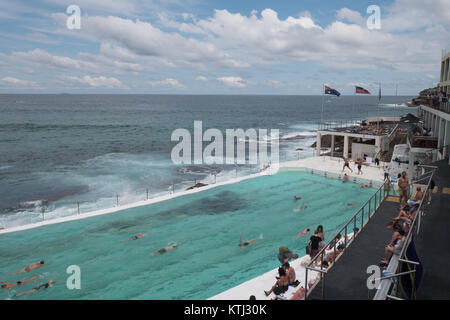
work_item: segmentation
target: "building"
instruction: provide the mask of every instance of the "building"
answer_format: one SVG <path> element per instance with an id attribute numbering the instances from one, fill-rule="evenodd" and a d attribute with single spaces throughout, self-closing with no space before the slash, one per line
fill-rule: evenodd
<path id="1" fill-rule="evenodd" d="M 449 154 L 450 136 L 450 103 L 447 98 L 436 104 L 423 105 L 422 103 L 419 107 L 419 114 L 423 119 L 425 128 L 431 128 L 433 132 L 433 136 L 437 138 L 437 160 L 448 158 Z M 443 50 L 442 54 L 439 90 L 448 96 L 450 93 L 450 51 Z"/>

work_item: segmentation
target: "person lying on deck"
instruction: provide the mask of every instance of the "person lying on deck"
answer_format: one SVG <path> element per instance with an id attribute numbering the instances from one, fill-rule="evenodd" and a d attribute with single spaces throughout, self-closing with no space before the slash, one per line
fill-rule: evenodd
<path id="1" fill-rule="evenodd" d="M 28 283 L 33 282 L 40 278 L 42 278 L 42 275 L 37 275 L 39 276 L 36 276 L 26 280 L 21 280 L 14 283 L 8 283 L 4 281 L 0 281 L 1 285 L 1 288 L 10 290 L 11 289 L 18 286 L 23 285 Z"/>
<path id="2" fill-rule="evenodd" d="M 302 287 L 300 288 L 295 292 L 293 294 L 290 300 L 303 300 L 305 296 L 305 289 L 306 288 Z"/>
<path id="3" fill-rule="evenodd" d="M 328 253 L 324 256 L 324 259 L 322 265 L 324 267 L 328 267 L 331 262 L 333 261 L 343 252 L 344 248 L 344 244 L 340 243 L 337 245 L 336 252 L 334 252 L 334 250 Z"/>
<path id="4" fill-rule="evenodd" d="M 287 291 L 288 290 L 289 280 L 284 268 L 280 267 L 278 270 L 279 277 L 277 277 L 277 280 L 273 287 L 268 291 L 264 291 L 265 295 L 268 296 L 273 292 L 277 295 L 278 295 Z"/>

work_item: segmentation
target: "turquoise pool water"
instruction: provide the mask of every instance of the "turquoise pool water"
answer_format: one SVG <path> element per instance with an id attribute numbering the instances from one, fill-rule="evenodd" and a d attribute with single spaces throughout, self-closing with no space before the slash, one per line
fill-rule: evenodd
<path id="1" fill-rule="evenodd" d="M 328 238 L 353 215 L 375 190 L 371 188 L 361 189 L 359 184 L 330 179 L 304 172 L 281 172 L 276 175 L 260 177 L 147 206 L 130 209 L 106 215 L 18 232 L 0 235 L 0 280 L 11 282 L 27 279 L 36 275 L 42 275 L 43 279 L 11 290 L 0 289 L 0 299 L 7 299 L 18 293 L 28 290 L 51 279 L 57 281 L 54 286 L 15 299 L 206 299 L 278 266 L 277 254 L 279 246 L 287 246 L 303 256 L 308 237 L 293 240 L 298 233 L 308 227 L 313 229 L 319 224 L 323 225 Z M 69 290 L 66 286 L 66 267 L 77 264 L 81 269 L 81 290 Z M 41 259 L 52 264 L 17 276 L 10 273 Z M 175 241 L 180 245 L 174 250 L 155 257 L 152 253 Z M 263 236 L 244 250 L 238 246 L 240 233 L 246 241 Z M 146 237 L 133 241 L 122 241 L 138 233 L 146 233 Z M 305 204 L 309 207 L 299 212 L 295 210 Z M 301 195 L 304 199 L 297 201 L 293 200 L 295 195 Z M 348 206 L 348 202 L 355 202 L 355 206 Z"/>

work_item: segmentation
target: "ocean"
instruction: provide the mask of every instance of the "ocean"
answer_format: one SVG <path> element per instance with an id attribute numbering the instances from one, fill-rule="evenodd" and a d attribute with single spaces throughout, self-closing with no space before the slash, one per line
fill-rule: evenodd
<path id="1" fill-rule="evenodd" d="M 148 189 L 150 197 L 166 194 L 172 190 L 172 184 L 176 190 L 182 190 L 196 181 L 210 183 L 215 173 L 218 182 L 255 172 L 259 165 L 174 165 L 170 157 L 172 149 L 177 142 L 171 142 L 171 133 L 178 128 L 185 128 L 192 132 L 194 120 L 203 121 L 203 129 L 216 128 L 223 132 L 227 129 L 247 128 L 280 129 L 280 161 L 292 160 L 312 156 L 314 151 L 310 146 L 314 142 L 317 123 L 321 118 L 322 96 L 174 95 L 30 95 L 6 94 L 0 97 L 0 229 L 40 221 L 44 217 L 48 219 L 76 214 L 79 206 L 81 213 L 114 206 L 118 199 L 121 204 L 144 200 Z M 342 121 L 379 115 L 392 116 L 416 111 L 404 105 L 411 97 L 383 97 L 379 106 L 377 96 L 343 96 L 324 98 L 324 120 Z"/>

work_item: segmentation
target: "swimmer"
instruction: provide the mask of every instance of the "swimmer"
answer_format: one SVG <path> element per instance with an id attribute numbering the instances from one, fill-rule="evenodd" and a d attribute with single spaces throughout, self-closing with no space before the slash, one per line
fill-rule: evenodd
<path id="1" fill-rule="evenodd" d="M 39 286 L 32 289 L 28 291 L 14 295 L 13 297 L 18 297 L 33 293 L 34 292 L 39 290 L 43 288 L 46 289 L 50 287 L 54 282 L 55 281 L 51 280 L 47 283 L 46 283 L 39 285 Z"/>
<path id="2" fill-rule="evenodd" d="M 369 185 L 363 185 L 359 188 L 369 188 Z"/>
<path id="3" fill-rule="evenodd" d="M 353 206 L 357 203 L 353 202 L 351 202 L 346 205 L 350 206 Z"/>
<path id="4" fill-rule="evenodd" d="M 36 262 L 32 263 L 28 266 L 21 270 L 15 272 L 14 274 L 18 274 L 32 271 L 33 270 L 41 267 L 45 265 L 44 261 L 39 261 L 41 262 Z"/>
<path id="5" fill-rule="evenodd" d="M 136 240 L 145 236 L 146 236 L 146 234 L 140 233 L 137 234 L 131 238 L 124 240 L 122 241 L 124 242 L 134 240 Z"/>
<path id="6" fill-rule="evenodd" d="M 294 199 L 296 200 L 300 200 L 303 198 L 300 196 L 294 196 Z"/>
<path id="7" fill-rule="evenodd" d="M 42 278 L 42 275 L 37 275 L 39 276 L 36 276 L 26 280 L 21 280 L 14 283 L 8 283 L 4 281 L 0 281 L 1 285 L 1 288 L 10 290 L 11 289 L 18 286 L 26 284 L 32 282 L 36 281 L 38 278 Z"/>
<path id="8" fill-rule="evenodd" d="M 249 241 L 243 242 L 242 241 L 242 236 L 240 236 L 240 242 L 239 246 L 242 248 L 243 248 L 251 244 L 255 241 L 258 239 L 247 240 Z"/>
<path id="9" fill-rule="evenodd" d="M 294 209 L 294 211 L 299 212 L 302 210 L 307 208 L 307 207 L 306 203 L 304 206 L 297 209 Z"/>
<path id="10" fill-rule="evenodd" d="M 170 251 L 177 247 L 179 245 L 176 243 L 173 244 L 167 247 L 161 249 L 153 253 L 153 255 L 158 255 L 166 253 L 168 251 Z"/>
<path id="11" fill-rule="evenodd" d="M 347 182 L 349 178 L 347 174 L 344 174 L 343 178 L 343 182 Z"/>
<path id="12" fill-rule="evenodd" d="M 309 230 L 311 229 L 307 228 L 306 229 L 298 234 L 295 238 L 296 239 L 297 239 L 305 235 L 311 231 Z"/>

